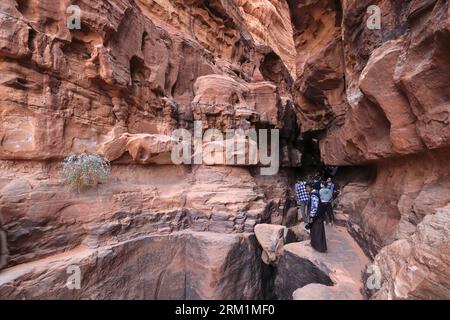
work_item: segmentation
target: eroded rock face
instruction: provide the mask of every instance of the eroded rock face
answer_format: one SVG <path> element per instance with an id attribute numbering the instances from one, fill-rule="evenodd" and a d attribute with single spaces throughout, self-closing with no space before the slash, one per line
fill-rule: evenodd
<path id="1" fill-rule="evenodd" d="M 34 162 L 19 172 L 18 166 L 2 168 L 2 177 L 10 176 L 10 182 L 3 183 L 0 204 L 3 216 L 3 229 L 8 236 L 9 258 L 8 268 L 0 275 L 2 297 L 9 298 L 119 298 L 148 299 L 172 298 L 177 299 L 253 299 L 261 296 L 260 254 L 254 235 L 249 234 L 257 223 L 268 219 L 266 205 L 250 175 L 242 168 L 199 167 L 190 173 L 181 167 L 166 166 L 162 167 L 114 166 L 111 178 L 114 183 L 106 184 L 82 194 L 73 194 L 64 185 L 62 179 L 55 179 L 60 169 L 47 165 L 47 174 Z M 81 293 L 66 289 L 67 266 L 76 265 L 81 268 L 85 286 Z M 35 287 L 32 281 L 41 281 L 34 275 L 45 272 L 45 283 Z M 136 283 L 129 287 L 120 285 L 121 281 Z M 47 285 L 54 287 L 51 291 L 44 289 Z"/>
<path id="2" fill-rule="evenodd" d="M 269 219 L 266 201 L 248 172 L 244 168 L 221 167 L 199 167 L 190 172 L 183 167 L 167 166 L 160 167 L 114 166 L 110 179 L 114 183 L 108 183 L 81 194 L 73 193 L 66 187 L 60 174 L 59 165 L 46 165 L 46 169 L 35 163 L 19 170 L 19 166 L 15 165 L 13 171 L 10 164 L 2 166 L 3 185 L 0 200 L 3 219 L 3 229 L 8 234 L 9 266 L 41 259 L 73 248 L 82 244 L 94 246 L 124 241 L 150 234 L 167 234 L 186 229 L 215 232 L 222 234 L 252 232 L 255 225 Z"/>
<path id="3" fill-rule="evenodd" d="M 189 232 L 176 232 L 169 235 L 147 235 L 105 246 L 91 247 L 80 246 L 58 255 L 9 268 L 2 273 L 0 280 L 0 291 L 2 298 L 45 299 L 255 299 L 261 296 L 260 265 L 254 253 L 256 249 L 254 236 L 238 234 L 232 235 L 224 235 L 206 232 Z M 70 266 L 79 266 L 81 277 L 80 290 L 70 289 L 66 286 L 67 271 Z M 39 279 L 33 276 L 40 273 Z M 243 272 L 236 274 L 237 269 Z"/>
<path id="4" fill-rule="evenodd" d="M 418 224 L 428 215 L 432 214 L 436 209 L 444 206 L 449 203 L 450 197 L 448 190 L 450 183 L 448 172 L 450 168 L 447 150 L 438 150 L 427 153 L 378 162 L 376 169 L 378 173 L 373 181 L 348 184 L 344 189 L 341 204 L 345 212 L 349 214 L 351 224 L 358 229 L 357 233 L 364 238 L 371 256 L 375 256 L 378 250 L 396 240 L 410 237 L 415 231 Z"/>
<path id="5" fill-rule="evenodd" d="M 295 55 L 288 6 L 278 1 L 260 1 L 258 5 L 249 2 L 224 0 L 196 1 L 83 0 L 76 3 L 81 8 L 81 30 L 68 30 L 67 23 L 69 1 L 7 0 L 0 3 L 0 91 L 2 98 L 0 117 L 0 268 L 7 268 L 0 275 L 0 296 L 8 298 L 89 298 L 246 299 L 262 297 L 260 250 L 252 233 L 258 223 L 270 221 L 272 215 L 283 215 L 289 208 L 286 182 L 279 183 L 280 193 L 267 195 L 258 180 L 258 168 L 250 172 L 250 165 L 174 166 L 170 157 L 173 146 L 172 131 L 181 128 L 193 132 L 195 119 L 201 121 L 205 129 L 216 129 L 224 133 L 226 129 L 280 128 L 284 167 L 301 166 L 301 153 L 298 141 L 299 130 L 290 93 Z M 60 162 L 69 153 L 99 153 L 112 161 L 112 173 L 107 183 L 80 194 L 70 192 L 64 185 Z M 77 292 L 65 289 L 66 269 L 70 264 L 79 264 L 84 275 L 84 290 Z M 45 281 L 37 288 L 33 287 L 36 275 L 45 273 Z"/>
<path id="6" fill-rule="evenodd" d="M 448 135 L 450 114 L 449 83 L 449 1 L 412 1 L 408 2 L 376 1 L 309 1 L 289 0 L 297 54 L 297 74 L 293 94 L 299 121 L 303 131 L 321 130 L 320 145 L 322 160 L 329 165 L 371 165 L 376 174 L 373 179 L 348 184 L 342 191 L 341 208 L 348 217 L 349 228 L 369 255 L 383 261 L 380 266 L 386 281 L 376 298 L 444 298 L 448 296 L 444 289 L 428 290 L 432 286 L 422 279 L 407 280 L 388 261 L 395 261 L 400 252 L 406 256 L 420 231 L 420 226 L 434 216 L 437 209 L 445 207 L 450 201 L 448 196 L 450 172 Z M 435 267 L 429 267 L 428 262 L 419 258 L 415 262 L 418 270 L 428 269 L 428 278 L 439 278 L 442 272 L 437 266 L 446 261 L 448 254 L 444 249 L 438 249 L 443 256 L 436 258 Z M 368 5 L 377 5 L 381 11 L 381 29 L 372 31 L 365 23 L 370 15 L 367 11 Z M 437 232 L 443 236 L 448 232 L 444 227 Z M 402 260 L 395 264 L 398 268 L 408 262 Z"/>
<path id="7" fill-rule="evenodd" d="M 433 214 L 427 215 L 417 227 L 413 235 L 405 239 L 399 240 L 383 248 L 375 259 L 375 264 L 381 271 L 382 278 L 381 289 L 375 293 L 375 298 L 382 299 L 432 299 L 437 297 L 441 299 L 449 299 L 450 295 L 449 257 L 450 257 L 449 247 L 450 213 L 449 215 L 450 205 L 440 208 Z"/>
<path id="8" fill-rule="evenodd" d="M 449 65 L 445 59 L 448 40 L 448 3 L 439 1 L 404 4 L 394 4 L 389 1 L 380 1 L 376 3 L 384 14 L 381 30 L 371 30 L 366 27 L 366 2 L 344 2 L 338 7 L 335 1 L 314 1 L 306 3 L 302 1 L 290 1 L 298 53 L 296 89 L 295 95 L 304 131 L 328 129 L 326 136 L 321 142 L 322 155 L 326 162 L 340 165 L 355 164 L 433 149 L 448 147 L 448 100 L 442 85 L 448 82 L 446 69 Z M 426 81 L 430 87 L 423 92 Z"/>
<path id="9" fill-rule="evenodd" d="M 113 137 L 98 147 L 98 154 L 104 156 L 107 160 L 112 161 L 120 159 L 127 151 L 135 163 L 144 164 L 172 164 L 171 157 L 172 150 L 176 144 L 176 142 L 171 136 L 156 134 L 131 134 L 125 133 L 117 137 L 115 134 L 113 128 Z"/>
<path id="10" fill-rule="evenodd" d="M 344 70 L 342 52 L 342 43 L 340 37 L 340 15 L 336 6 L 338 2 L 330 0 L 324 1 L 310 1 L 288 0 L 294 29 L 294 39 L 297 53 L 296 64 L 297 75 L 293 89 L 293 94 L 302 131 L 313 131 L 325 128 L 330 122 L 333 116 L 338 117 L 345 113 L 345 91 Z"/>
<path id="11" fill-rule="evenodd" d="M 385 280 L 380 291 L 373 293 L 375 298 L 446 298 L 448 285 L 441 275 L 448 257 L 443 236 L 447 231 L 445 208 L 449 202 L 450 171 L 449 80 L 449 1 L 370 1 L 180 0 L 81 0 L 81 30 L 68 30 L 67 23 L 69 1 L 3 0 L 0 5 L 0 239 L 0 289 L 2 298 L 45 298 L 47 287 L 32 288 L 36 274 L 45 273 L 45 283 L 56 288 L 47 296 L 75 298 L 261 298 L 260 250 L 251 234 L 258 223 L 292 224 L 293 202 L 290 188 L 292 171 L 282 170 L 274 177 L 259 176 L 257 165 L 174 166 L 168 156 L 174 145 L 170 134 L 176 129 L 194 130 L 194 121 L 200 121 L 205 129 L 280 129 L 280 159 L 282 167 L 300 167 L 304 150 L 300 133 L 314 133 L 318 138 L 324 163 L 331 165 L 370 165 L 377 174 L 371 179 L 350 183 L 343 189 L 340 209 L 359 242 L 380 267 Z M 80 195 L 65 190 L 59 162 L 71 153 L 99 152 L 114 162 L 110 181 Z M 71 263 L 81 263 L 91 290 L 75 293 L 64 289 L 65 268 Z M 378 5 L 382 13 L 382 29 L 373 31 L 366 27 L 368 5 Z M 341 291 L 311 284 L 310 290 L 324 297 L 346 297 Z M 391 262 L 397 258 L 418 272 L 413 277 Z M 281 265 L 297 267 L 297 258 L 281 257 Z M 169 265 L 168 273 L 150 273 L 149 265 L 161 270 Z M 161 283 L 171 278 L 179 280 L 162 290 Z M 289 299 L 297 287 L 278 294 Z M 414 251 L 420 237 L 426 238 L 424 246 Z M 294 294 L 298 298 L 310 297 L 302 289 Z M 95 261 L 104 262 L 101 275 Z M 433 219 L 445 225 L 435 229 Z M 122 284 L 110 281 L 117 274 Z M 214 141 L 204 146 L 227 144 Z M 239 249 L 248 254 L 238 256 Z M 123 283 L 131 283 L 129 291 Z M 433 263 L 426 260 L 431 254 Z"/>
<path id="12" fill-rule="evenodd" d="M 7 239 L 7 235 L 5 231 L 0 227 L 0 269 L 2 269 L 7 264 L 8 254 Z"/>
<path id="13" fill-rule="evenodd" d="M 282 124 L 278 117 L 278 111 L 280 108 L 281 100 L 276 86 L 269 82 L 248 83 L 228 77 L 213 75 L 199 77 L 194 86 L 194 91 L 196 95 L 192 103 L 194 119 L 201 121 L 204 127 L 217 127 L 217 124 L 229 129 L 236 128 L 249 128 L 256 123 L 262 123 L 281 128 Z"/>
<path id="14" fill-rule="evenodd" d="M 346 66 L 345 75 L 347 80 L 346 95 L 348 104 L 344 123 L 330 124 L 327 136 L 320 144 L 325 162 L 343 165 L 348 164 L 359 164 L 364 162 L 394 157 L 448 147 L 448 124 L 449 110 L 445 87 L 447 70 L 450 66 L 444 57 L 448 55 L 448 2 L 436 1 L 432 3 L 415 3 L 400 5 L 383 22 L 383 27 L 380 31 L 366 29 L 361 18 L 352 14 L 362 7 L 361 3 L 344 3 L 343 8 L 343 33 L 346 39 L 353 39 L 344 43 L 343 54 Z M 382 11 L 393 10 L 389 1 L 380 1 L 379 5 Z"/>

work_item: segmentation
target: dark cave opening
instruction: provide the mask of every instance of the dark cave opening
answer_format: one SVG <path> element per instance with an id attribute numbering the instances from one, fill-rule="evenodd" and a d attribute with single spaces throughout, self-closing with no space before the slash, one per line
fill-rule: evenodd
<path id="1" fill-rule="evenodd" d="M 299 172 L 300 176 L 304 177 L 311 178 L 324 170 L 325 166 L 322 161 L 321 158 L 319 142 L 320 142 L 320 138 L 323 132 L 321 131 L 315 131 L 311 132 L 307 132 L 302 134 L 302 142 L 303 146 L 302 159 L 302 165 Z"/>

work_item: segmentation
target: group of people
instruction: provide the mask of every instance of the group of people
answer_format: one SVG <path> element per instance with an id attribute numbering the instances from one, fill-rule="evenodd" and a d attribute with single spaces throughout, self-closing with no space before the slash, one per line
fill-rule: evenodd
<path id="1" fill-rule="evenodd" d="M 326 181 L 324 181 L 317 179 L 313 182 L 309 182 L 298 180 L 295 186 L 298 208 L 298 221 L 303 221 L 306 225 L 305 227 L 310 230 L 311 240 L 311 246 L 316 250 L 320 252 L 327 252 L 327 247 L 324 223 L 330 224 L 334 224 L 333 201 L 335 193 L 335 185 L 330 177 Z"/>

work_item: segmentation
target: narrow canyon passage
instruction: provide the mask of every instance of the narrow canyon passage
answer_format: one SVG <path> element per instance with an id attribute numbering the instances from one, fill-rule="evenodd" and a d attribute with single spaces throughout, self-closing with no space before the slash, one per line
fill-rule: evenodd
<path id="1" fill-rule="evenodd" d="M 450 31 L 449 0 L 414 1 L 266 0 L 82 0 L 78 1 L 2 0 L 0 4 L 0 299 L 358 299 L 450 299 Z M 323 254 L 313 251 L 304 224 L 297 224 L 296 178 L 311 179 L 327 165 L 339 168 L 334 182 L 340 187 L 335 209 L 337 224 L 325 227 L 330 252 Z M 76 179 L 67 168 L 77 164 L 83 174 L 98 174 L 92 179 Z M 86 184 L 79 189 L 69 187 L 73 181 Z M 220 152 L 233 145 L 232 155 Z M 92 161 L 94 169 L 85 166 L 84 159 Z"/>

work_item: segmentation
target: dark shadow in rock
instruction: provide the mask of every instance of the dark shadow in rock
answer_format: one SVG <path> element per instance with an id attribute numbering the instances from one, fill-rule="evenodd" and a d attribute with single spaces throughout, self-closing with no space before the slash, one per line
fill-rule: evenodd
<path id="1" fill-rule="evenodd" d="M 323 285 L 332 286 L 334 284 L 330 277 L 310 261 L 295 255 L 289 252 L 285 252 L 281 257 L 276 268 L 276 276 L 274 286 L 276 298 L 283 300 L 291 300 L 294 291 L 309 284 L 314 283 L 325 284 Z"/>

